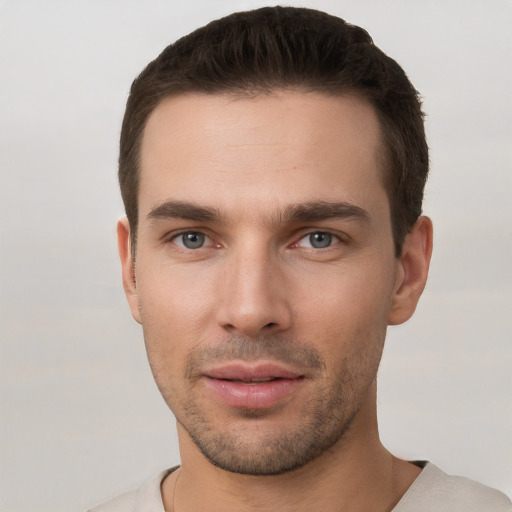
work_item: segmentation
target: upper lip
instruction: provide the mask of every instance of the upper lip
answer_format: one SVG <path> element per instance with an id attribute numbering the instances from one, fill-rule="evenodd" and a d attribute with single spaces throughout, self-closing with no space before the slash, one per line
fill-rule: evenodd
<path id="1" fill-rule="evenodd" d="M 304 376 L 304 375 L 276 363 L 262 363 L 252 364 L 233 362 L 209 369 L 202 374 L 207 377 L 222 380 L 227 380 L 250 381 L 261 379 L 296 379 Z"/>

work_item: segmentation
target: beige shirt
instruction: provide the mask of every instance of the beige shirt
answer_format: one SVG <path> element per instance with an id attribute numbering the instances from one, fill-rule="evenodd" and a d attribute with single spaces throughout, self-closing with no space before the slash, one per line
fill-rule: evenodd
<path id="1" fill-rule="evenodd" d="M 512 503 L 505 495 L 498 491 L 463 477 L 447 475 L 432 463 L 427 462 L 423 470 L 396 506 L 392 512 L 512 512 Z M 126 493 L 92 508 L 87 512 L 165 512 L 160 489 L 161 483 L 166 476 L 176 468 L 159 473 L 139 488 Z"/>

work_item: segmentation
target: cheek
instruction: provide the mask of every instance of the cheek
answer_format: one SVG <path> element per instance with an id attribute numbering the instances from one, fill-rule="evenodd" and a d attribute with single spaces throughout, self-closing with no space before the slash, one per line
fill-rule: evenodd
<path id="1" fill-rule="evenodd" d="M 328 327 L 328 323 L 348 322 L 350 324 L 356 322 L 360 319 L 363 322 L 386 322 L 388 309 L 390 305 L 393 288 L 393 267 L 384 269 L 368 266 L 361 268 L 349 268 L 341 265 L 328 271 L 303 273 L 300 279 L 294 278 L 298 291 L 295 296 L 303 298 L 298 302 L 303 304 L 303 314 L 316 323 L 315 318 L 324 323 L 324 328 Z"/>
<path id="2" fill-rule="evenodd" d="M 155 262 L 144 263 L 140 266 L 146 270 L 137 276 L 137 291 L 139 298 L 139 307 L 145 322 L 150 323 L 152 328 L 159 326 L 166 329 L 170 335 L 183 329 L 192 332 L 200 327 L 205 318 L 209 316 L 209 312 L 214 294 L 209 276 L 204 276 L 205 272 L 197 269 L 191 271 L 178 265 L 166 264 Z"/>
<path id="3" fill-rule="evenodd" d="M 158 387 L 167 386 L 166 382 L 181 377 L 187 355 L 199 342 L 207 337 L 208 326 L 211 322 L 211 306 L 209 300 L 212 292 L 205 287 L 205 280 L 178 272 L 168 266 L 152 266 L 146 264 L 144 268 L 152 270 L 140 273 L 137 282 L 137 292 L 139 300 L 139 307 L 148 357 Z"/>
<path id="4" fill-rule="evenodd" d="M 386 332 L 388 312 L 392 293 L 392 270 L 383 272 L 375 268 L 368 267 L 360 269 L 335 268 L 326 275 L 309 275 L 307 281 L 302 281 L 302 293 L 297 294 L 305 298 L 297 303 L 299 308 L 296 313 L 298 320 L 298 328 L 311 343 L 322 342 L 327 354 L 337 359 L 353 351 L 371 350 L 372 346 L 382 346 Z"/>

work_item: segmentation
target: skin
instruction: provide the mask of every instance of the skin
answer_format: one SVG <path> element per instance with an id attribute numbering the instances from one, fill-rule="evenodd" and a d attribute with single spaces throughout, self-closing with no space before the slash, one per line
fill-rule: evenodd
<path id="1" fill-rule="evenodd" d="M 180 470 L 166 479 L 161 487 L 166 510 L 209 511 L 391 510 L 419 473 L 419 468 L 393 457 L 379 442 L 376 415 L 376 376 L 388 325 L 402 323 L 412 315 L 426 281 L 432 245 L 432 227 L 429 218 L 421 217 L 408 235 L 400 258 L 395 258 L 388 199 L 383 178 L 379 124 L 371 105 L 353 96 L 336 97 L 286 90 L 249 98 L 220 95 L 187 94 L 165 99 L 150 115 L 142 141 L 136 262 L 130 256 L 130 228 L 125 218 L 118 223 L 118 234 L 124 286 L 133 316 L 142 325 L 150 364 L 161 393 L 176 416 L 182 464 Z M 248 366 L 275 362 L 301 376 L 299 384 L 282 399 L 268 407 L 245 408 L 228 405 L 212 392 L 204 375 L 210 367 L 232 361 Z"/>

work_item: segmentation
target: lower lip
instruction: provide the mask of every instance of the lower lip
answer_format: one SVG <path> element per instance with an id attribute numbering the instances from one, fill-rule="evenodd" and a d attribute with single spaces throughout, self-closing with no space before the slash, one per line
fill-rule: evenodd
<path id="1" fill-rule="evenodd" d="M 258 409 L 268 408 L 276 405 L 287 398 L 295 392 L 302 383 L 304 379 L 302 377 L 285 379 L 278 379 L 266 382 L 250 383 L 244 383 L 233 381 L 205 377 L 206 384 L 215 395 L 228 405 L 232 407 Z"/>

